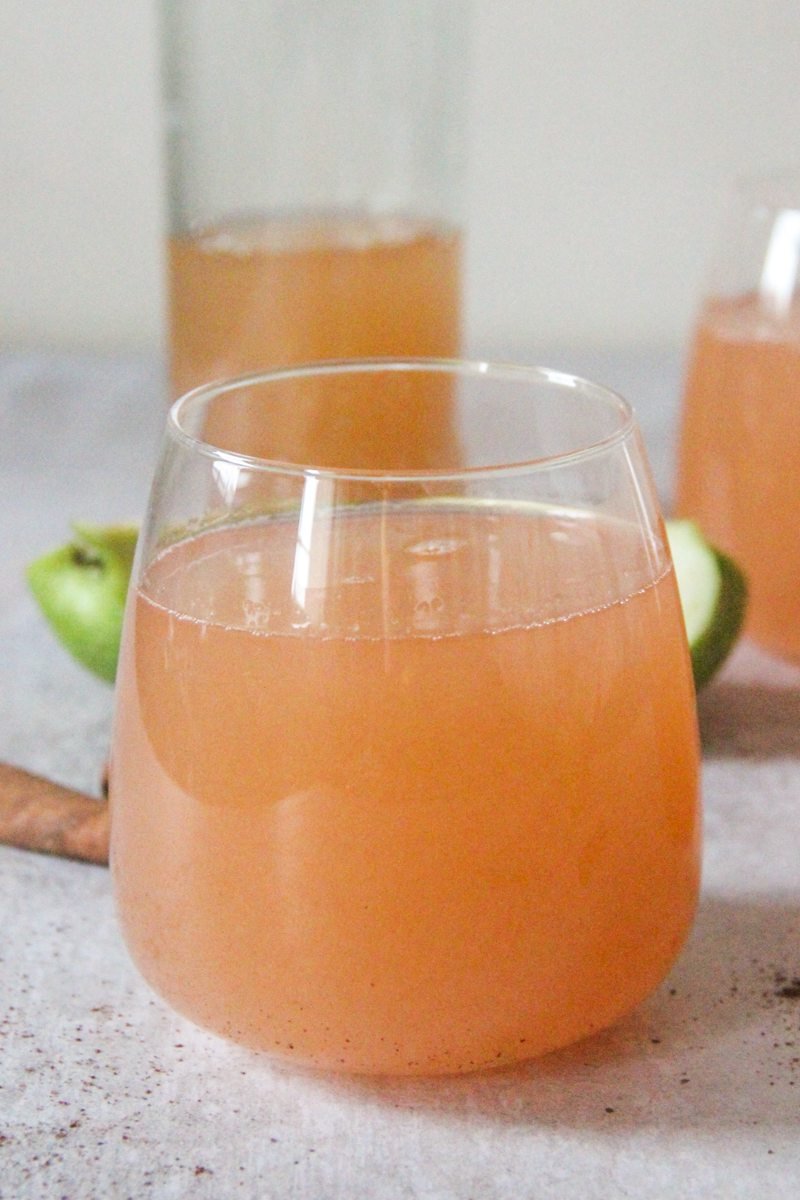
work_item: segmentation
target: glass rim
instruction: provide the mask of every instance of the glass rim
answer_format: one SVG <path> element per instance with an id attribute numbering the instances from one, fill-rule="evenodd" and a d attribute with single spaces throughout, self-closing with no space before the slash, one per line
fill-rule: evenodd
<path id="1" fill-rule="evenodd" d="M 171 404 L 167 416 L 167 435 L 200 456 L 255 471 L 286 476 L 327 478 L 381 483 L 432 482 L 527 474 L 576 464 L 606 453 L 627 440 L 638 427 L 635 413 L 629 402 L 618 391 L 575 374 L 550 367 L 470 358 L 373 357 L 368 358 L 323 360 L 242 374 L 201 385 L 181 395 Z M 248 387 L 295 379 L 405 371 L 446 375 L 456 378 L 503 377 L 532 384 L 546 384 L 594 398 L 617 416 L 617 426 L 600 438 L 589 438 L 566 451 L 506 462 L 435 469 L 383 470 L 326 466 L 250 455 L 221 447 L 190 432 L 184 425 L 187 412 L 218 397 Z"/>

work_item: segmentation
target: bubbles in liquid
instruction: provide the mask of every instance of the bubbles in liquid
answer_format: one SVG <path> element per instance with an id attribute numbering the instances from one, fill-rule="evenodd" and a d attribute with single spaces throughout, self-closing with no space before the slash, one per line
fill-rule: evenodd
<path id="1" fill-rule="evenodd" d="M 416 622 L 424 621 L 427 619 L 432 619 L 443 612 L 445 605 L 443 599 L 437 595 L 430 599 L 421 599 L 417 601 L 414 607 L 414 617 Z"/>
<path id="2" fill-rule="evenodd" d="M 389 214 L 381 216 L 321 212 L 302 216 L 267 217 L 258 213 L 242 213 L 223 222 L 193 229 L 192 236 L 198 248 L 204 253 L 245 257 L 257 254 L 302 253 L 310 250 L 325 251 L 345 249 L 363 251 L 382 245 L 402 245 L 430 236 L 436 230 L 425 223 Z"/>
<path id="3" fill-rule="evenodd" d="M 422 540 L 406 546 L 405 552 L 418 558 L 439 558 L 454 554 L 468 545 L 466 539 L 454 537 L 441 537 Z"/>

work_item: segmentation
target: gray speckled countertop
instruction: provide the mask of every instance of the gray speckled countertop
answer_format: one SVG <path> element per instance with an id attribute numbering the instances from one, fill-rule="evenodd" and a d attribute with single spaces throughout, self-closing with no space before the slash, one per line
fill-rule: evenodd
<path id="1" fill-rule="evenodd" d="M 800 1186 L 800 1000 L 788 984 L 800 974 L 800 671 L 774 662 L 744 644 L 702 700 L 706 834 L 704 893 L 695 932 L 672 976 L 637 1013 L 606 1034 L 533 1064 L 493 1074 L 438 1080 L 360 1082 L 299 1074 L 222 1043 L 188 1025 L 151 995 L 130 964 L 117 931 L 107 870 L 0 847 L 0 1197 L 4 1200 L 257 1197 L 498 1200 L 589 1200 L 789 1196 Z M 0 357 L 0 477 L 3 505 L 0 587 L 0 756 L 75 786 L 96 790 L 108 737 L 112 692 L 69 661 L 44 628 L 20 580 L 25 560 L 65 540 L 70 517 L 111 521 L 141 514 L 163 410 L 160 374 L 151 362 L 43 355 Z M 679 363 L 671 356 L 560 356 L 551 365 L 574 368 L 620 388 L 637 406 L 661 490 L 668 493 Z"/>

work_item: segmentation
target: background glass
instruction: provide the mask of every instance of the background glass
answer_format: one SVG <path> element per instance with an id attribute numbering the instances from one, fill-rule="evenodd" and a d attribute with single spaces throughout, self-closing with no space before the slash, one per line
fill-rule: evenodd
<path id="1" fill-rule="evenodd" d="M 800 173 L 784 173 L 740 182 L 721 232 L 695 334 L 685 391 L 676 501 L 681 512 L 698 520 L 708 537 L 740 562 L 751 584 L 747 631 L 767 649 L 796 660 L 800 658 L 800 321 Z"/>
<path id="2" fill-rule="evenodd" d="M 332 358 L 390 355 L 453 356 L 459 349 L 461 310 L 462 197 L 469 5 L 466 0 L 275 0 L 162 1 L 169 220 L 168 248 L 171 370 L 174 396 L 202 383 L 265 367 Z"/>
<path id="3" fill-rule="evenodd" d="M 456 1072 L 528 1058 L 606 1026 L 654 989 L 675 958 L 692 919 L 698 884 L 697 738 L 694 695 L 678 594 L 641 440 L 625 402 L 593 385 L 549 371 L 471 364 L 397 362 L 327 366 L 254 377 L 193 393 L 173 407 L 135 566 L 118 676 L 112 776 L 112 864 L 123 930 L 134 957 L 154 988 L 192 1020 L 227 1037 L 306 1065 L 359 1072 Z M 448 405 L 458 432 L 462 461 L 419 472 L 373 462 L 368 439 L 349 463 L 333 438 L 316 464 L 307 461 L 300 423 L 288 443 L 282 408 L 331 430 L 353 386 L 371 388 L 373 409 L 387 419 L 411 403 L 425 411 Z M 269 457 L 258 459 L 207 443 L 209 425 L 229 401 L 257 407 Z"/>

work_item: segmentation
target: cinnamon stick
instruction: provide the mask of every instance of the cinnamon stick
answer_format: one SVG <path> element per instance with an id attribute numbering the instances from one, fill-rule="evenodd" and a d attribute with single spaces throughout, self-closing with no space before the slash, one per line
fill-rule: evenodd
<path id="1" fill-rule="evenodd" d="M 15 766 L 0 762 L 0 843 L 35 851 L 107 865 L 109 850 L 109 807 L 107 802 L 65 787 Z"/>

